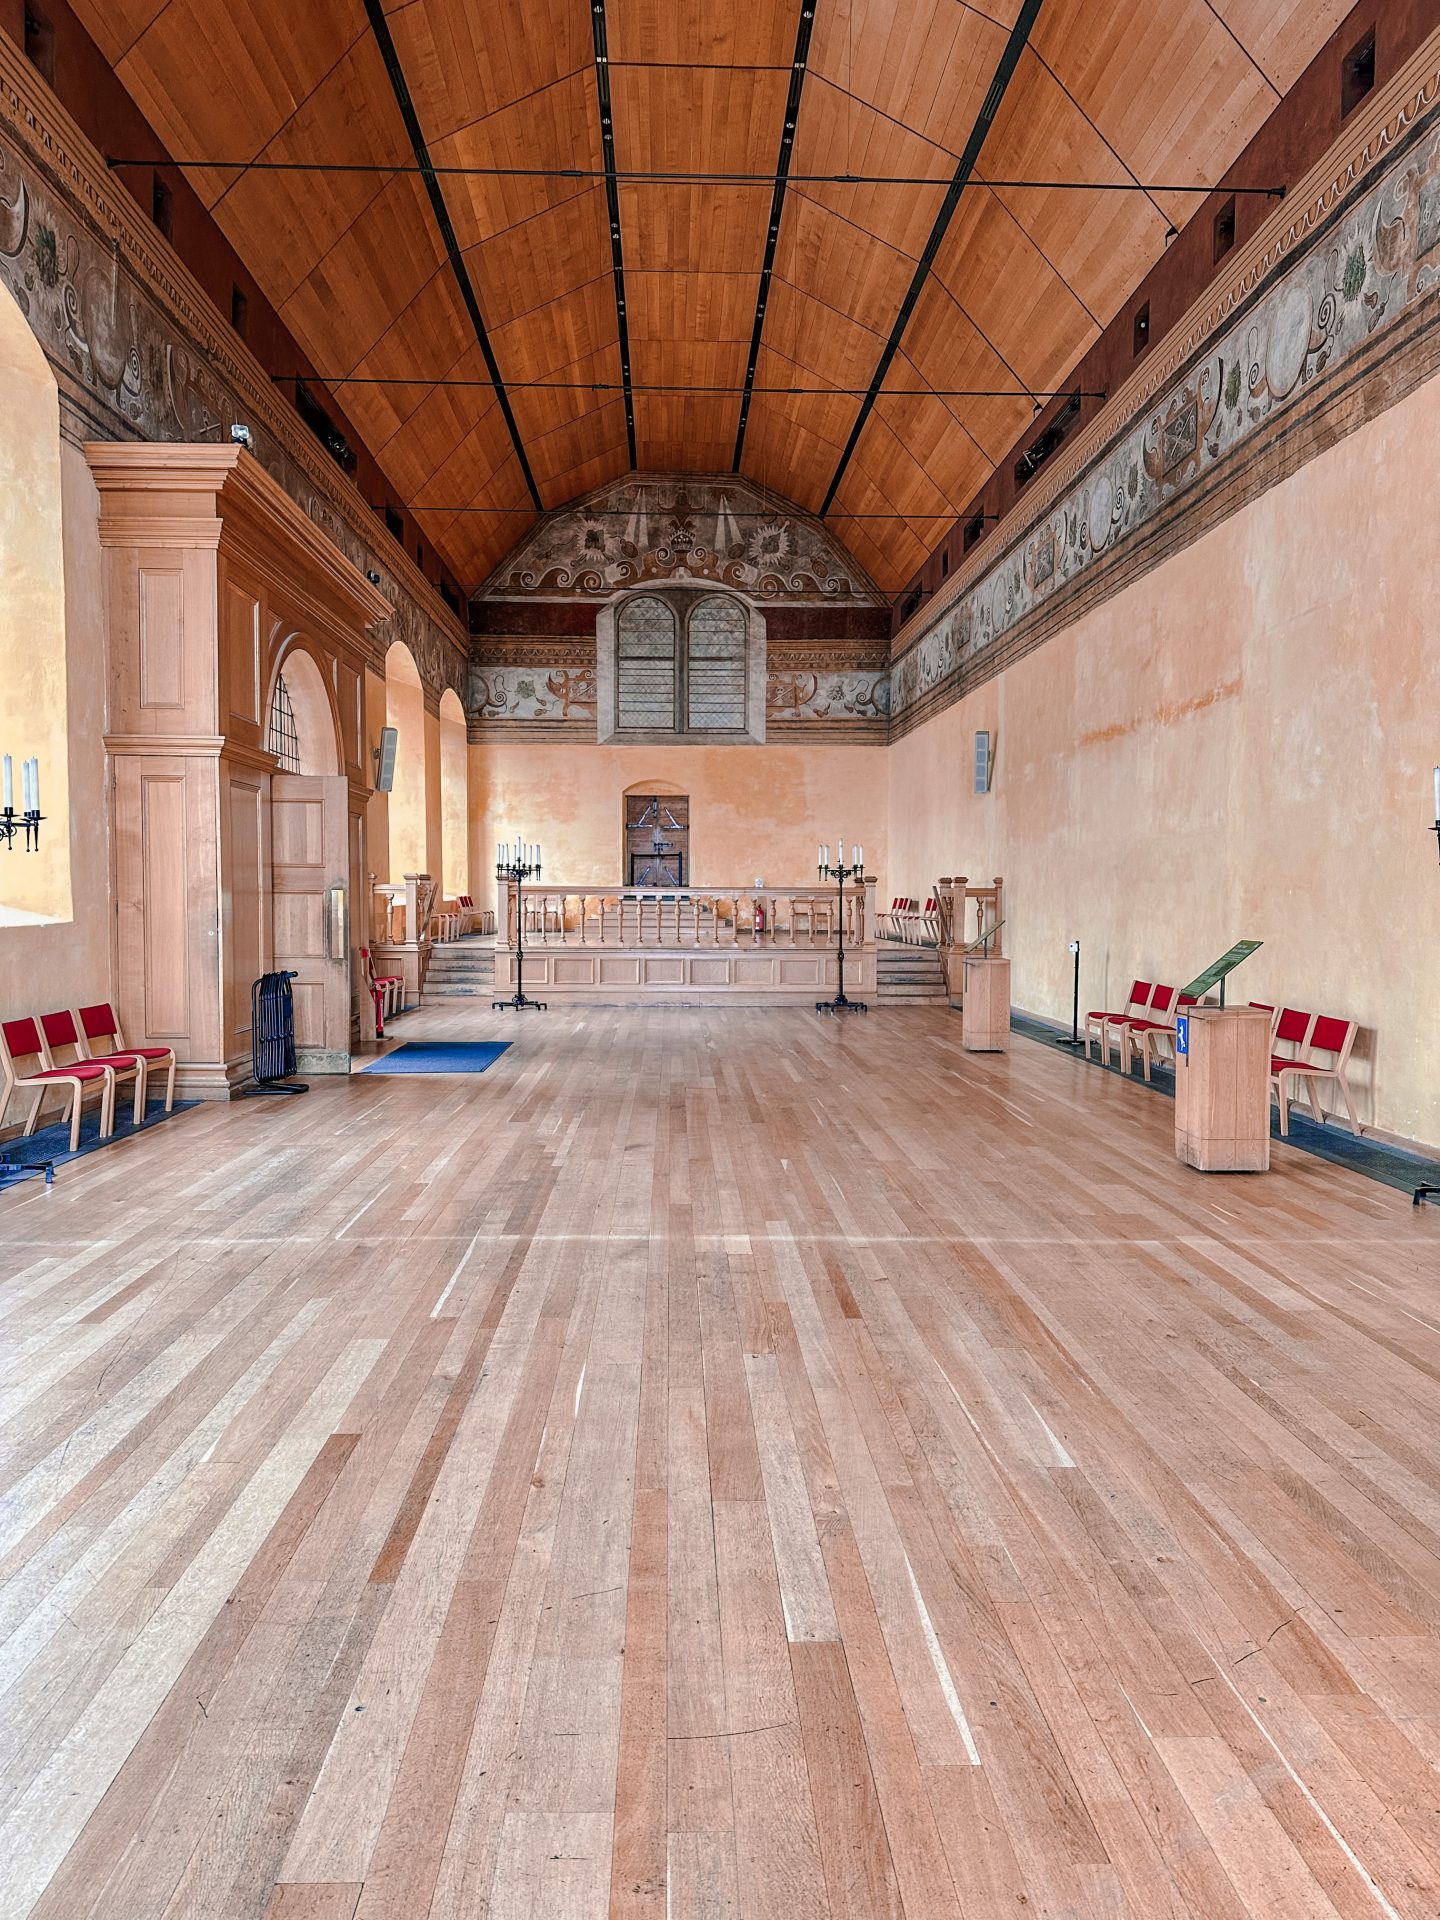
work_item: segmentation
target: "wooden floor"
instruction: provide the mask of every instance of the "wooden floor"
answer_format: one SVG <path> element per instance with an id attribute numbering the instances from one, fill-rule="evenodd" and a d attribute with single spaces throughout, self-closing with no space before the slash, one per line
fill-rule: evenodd
<path id="1" fill-rule="evenodd" d="M 4 1499 L 0 1576 L 0 1914 L 60 1920 L 460 1920 L 460 1916 L 1040 1920 L 1351 1920 L 1440 1914 L 1440 1220 L 1393 1191 L 1280 1146 L 1270 1177 L 1202 1177 L 1172 1161 L 1170 1102 L 1021 1040 L 1010 1057 L 963 1055 L 956 1016 L 924 1009 L 838 1025 L 800 1012 L 551 1012 L 519 1021 L 454 1003 L 406 1021 L 406 1033 L 515 1039 L 484 1077 L 317 1080 L 308 1098 L 207 1108 L 0 1198 Z"/>

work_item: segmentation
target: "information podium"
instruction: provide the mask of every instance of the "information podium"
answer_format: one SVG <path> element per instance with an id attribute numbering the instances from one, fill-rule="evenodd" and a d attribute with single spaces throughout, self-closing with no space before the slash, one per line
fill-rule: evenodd
<path id="1" fill-rule="evenodd" d="M 967 1051 L 1008 1051 L 1010 1044 L 1010 960 L 966 954 L 963 963 L 963 997 L 962 1048 Z"/>
<path id="2" fill-rule="evenodd" d="M 1201 1171 L 1268 1171 L 1270 1162 L 1270 1014 L 1264 1008 L 1195 1006 L 1178 1016 L 1175 1046 L 1175 1138 L 1177 1159 Z"/>

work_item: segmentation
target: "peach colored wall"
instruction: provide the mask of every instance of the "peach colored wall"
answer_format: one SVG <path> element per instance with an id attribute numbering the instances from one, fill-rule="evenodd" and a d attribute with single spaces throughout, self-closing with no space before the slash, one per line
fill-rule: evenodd
<path id="1" fill-rule="evenodd" d="M 111 992 L 111 880 L 104 779 L 104 705 L 103 610 L 97 493 L 83 454 L 64 441 L 60 445 L 66 652 L 71 918 L 47 925 L 0 928 L 0 1017 L 102 997 Z M 40 795 L 47 812 L 66 786 L 58 777 Z M 0 861 L 18 862 L 32 856 L 0 850 Z"/>
<path id="2" fill-rule="evenodd" d="M 376 881 L 383 883 L 388 879 L 390 868 L 389 841 L 389 795 L 375 790 L 367 801 L 365 823 L 365 845 L 369 871 Z M 383 677 L 367 668 L 364 675 L 364 768 L 373 780 L 382 729 L 388 724 L 386 683 Z"/>
<path id="3" fill-rule="evenodd" d="M 468 748 L 464 713 L 457 696 L 448 688 L 441 700 L 439 726 L 439 747 L 440 811 L 442 843 L 440 872 L 445 897 L 471 892 L 469 885 L 470 859 L 468 785 Z"/>
<path id="4" fill-rule="evenodd" d="M 839 831 L 864 846 L 869 871 L 885 876 L 886 756 L 882 748 L 854 746 L 582 746 L 533 741 L 471 744 L 471 802 L 476 822 L 476 899 L 494 905 L 494 843 L 520 835 L 543 846 L 545 876 L 560 884 L 614 884 L 622 874 L 622 803 L 625 790 L 653 781 L 659 791 L 684 792 L 690 797 L 692 879 L 699 886 L 764 880 L 772 886 L 814 883 L 817 841 L 834 841 Z"/>
<path id="5" fill-rule="evenodd" d="M 23 763 L 33 756 L 40 762 L 42 827 L 40 847 L 27 854 L 0 851 L 0 926 L 42 919 L 70 921 L 71 906 L 68 819 L 66 626 L 62 495 L 57 387 L 40 345 L 10 292 L 0 286 L 0 388 L 4 415 L 0 428 L 0 750 L 11 757 L 13 808 L 24 810 Z"/>
<path id="6" fill-rule="evenodd" d="M 1432 824 L 1432 766 L 1440 757 L 1440 556 L 1426 487 L 1440 428 L 1440 381 L 1432 381 L 953 708 L 895 743 L 888 753 L 894 888 L 922 895 L 938 874 L 1004 875 L 1014 1004 L 1069 1023 L 1072 937 L 1082 940 L 1082 1007 L 1117 1004 L 1135 973 L 1183 983 L 1242 936 L 1266 942 L 1232 979 L 1231 994 L 1348 1015 L 1362 1022 L 1354 1073 L 1362 1121 L 1415 1141 L 1440 1144 L 1440 882 Z M 993 791 L 972 794 L 973 733 L 988 726 L 996 736 Z"/>
<path id="7" fill-rule="evenodd" d="M 397 729 L 398 737 L 393 786 L 388 804 L 388 844 L 390 872 L 379 877 L 399 883 L 406 872 L 427 872 L 429 798 L 427 720 L 417 668 L 403 643 L 397 641 L 388 649 L 386 661 L 386 722 Z"/>
<path id="8" fill-rule="evenodd" d="M 425 865 L 423 870 L 439 879 L 442 873 L 443 849 L 441 739 L 439 716 L 426 711 L 424 716 L 425 762 Z"/>

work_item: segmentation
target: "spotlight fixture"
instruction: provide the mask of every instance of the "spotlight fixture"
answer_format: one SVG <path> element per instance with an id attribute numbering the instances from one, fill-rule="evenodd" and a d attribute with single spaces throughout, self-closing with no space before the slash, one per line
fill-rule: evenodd
<path id="1" fill-rule="evenodd" d="M 253 452 L 254 441 L 252 432 L 248 425 L 236 422 L 229 426 L 229 438 L 231 442 Z"/>

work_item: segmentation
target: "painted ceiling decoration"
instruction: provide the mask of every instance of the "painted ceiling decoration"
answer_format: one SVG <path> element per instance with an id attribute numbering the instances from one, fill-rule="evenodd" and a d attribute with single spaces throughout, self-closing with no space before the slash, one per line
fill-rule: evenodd
<path id="1" fill-rule="evenodd" d="M 769 493 L 730 477 L 646 475 L 592 491 L 586 498 L 550 517 L 509 557 L 484 590 L 488 596 L 551 594 L 562 598 L 607 597 L 621 589 L 652 583 L 694 580 L 734 587 L 766 601 L 830 601 L 879 606 L 885 598 L 841 545 L 820 524 Z"/>
<path id="2" fill-rule="evenodd" d="M 700 9 L 655 0 L 391 0 L 73 0 L 77 13 L 434 545 L 467 583 L 487 579 L 544 515 L 634 473 L 728 473 L 816 513 L 882 590 L 906 581 L 1078 361 L 1335 29 L 1348 0 L 988 0 L 984 9 L 947 0 L 710 0 Z"/>

